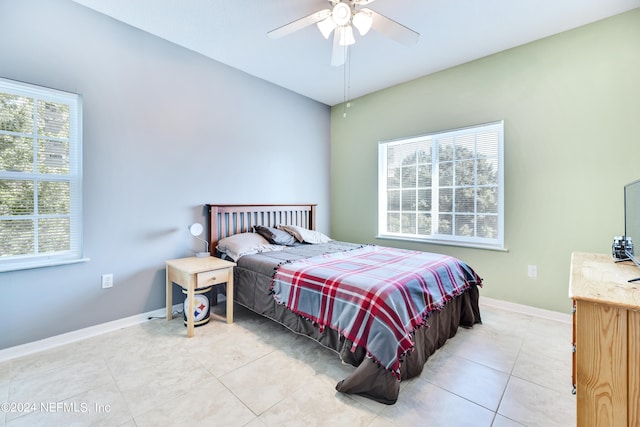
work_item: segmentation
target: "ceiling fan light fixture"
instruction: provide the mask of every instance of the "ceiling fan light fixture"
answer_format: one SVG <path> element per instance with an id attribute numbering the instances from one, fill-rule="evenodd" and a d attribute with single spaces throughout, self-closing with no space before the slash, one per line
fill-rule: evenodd
<path id="1" fill-rule="evenodd" d="M 335 34 L 340 36 L 339 41 L 339 45 L 344 46 L 349 46 L 355 44 L 355 40 L 353 34 L 353 28 L 350 26 L 343 26 L 338 28 L 340 31 Z"/>
<path id="2" fill-rule="evenodd" d="M 363 36 L 368 33 L 372 26 L 373 20 L 372 14 L 370 12 L 363 10 L 359 10 L 353 17 L 352 22 L 354 26 L 358 29 L 359 33 Z"/>
<path id="3" fill-rule="evenodd" d="M 340 2 L 335 5 L 331 13 L 331 16 L 335 22 L 338 26 L 342 26 L 346 25 L 351 21 L 352 15 L 352 11 L 350 6 L 346 3 Z"/>
<path id="4" fill-rule="evenodd" d="M 332 6 L 303 17 L 268 32 L 268 37 L 273 39 L 282 37 L 312 25 L 316 24 L 319 30 L 327 40 L 333 32 L 331 65 L 336 66 L 344 65 L 349 51 L 348 46 L 355 44 L 354 26 L 363 37 L 374 25 L 376 31 L 400 43 L 408 46 L 415 45 L 418 41 L 420 34 L 405 26 L 375 11 L 362 6 L 367 5 L 376 0 L 328 0 Z"/>
<path id="5" fill-rule="evenodd" d="M 335 22 L 330 15 L 327 18 L 323 20 L 318 22 L 317 25 L 318 28 L 326 40 L 327 39 L 328 39 L 331 33 L 336 27 L 337 26 Z"/>

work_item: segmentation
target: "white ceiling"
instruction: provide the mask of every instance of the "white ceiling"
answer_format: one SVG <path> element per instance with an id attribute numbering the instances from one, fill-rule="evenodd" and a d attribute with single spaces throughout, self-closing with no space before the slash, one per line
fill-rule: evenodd
<path id="1" fill-rule="evenodd" d="M 362 37 L 356 34 L 356 44 L 351 48 L 350 59 L 345 67 L 330 66 L 332 41 L 324 39 L 316 27 L 312 26 L 280 39 L 269 39 L 266 32 L 331 5 L 324 0 L 72 0 L 119 20 L 235 68 L 331 106 L 391 86 L 639 7 L 640 0 L 377 0 L 368 7 L 420 33 L 420 39 L 416 45 L 409 47 L 397 43 L 373 31 Z"/>

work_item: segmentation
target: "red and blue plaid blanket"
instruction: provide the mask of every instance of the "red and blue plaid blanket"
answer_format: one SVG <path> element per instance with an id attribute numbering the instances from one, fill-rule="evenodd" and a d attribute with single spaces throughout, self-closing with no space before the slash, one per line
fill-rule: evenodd
<path id="1" fill-rule="evenodd" d="M 283 304 L 296 313 L 317 323 L 321 328 L 328 327 L 334 329 L 353 342 L 353 349 L 359 345 L 382 366 L 398 375 L 403 355 L 413 348 L 412 331 L 424 325 L 430 313 L 443 307 L 445 303 L 464 292 L 473 283 L 481 286 L 482 279 L 467 264 L 453 257 L 437 254 L 376 246 L 366 246 L 352 251 L 328 254 L 282 264 L 277 269 L 272 284 L 272 291 L 277 302 Z"/>

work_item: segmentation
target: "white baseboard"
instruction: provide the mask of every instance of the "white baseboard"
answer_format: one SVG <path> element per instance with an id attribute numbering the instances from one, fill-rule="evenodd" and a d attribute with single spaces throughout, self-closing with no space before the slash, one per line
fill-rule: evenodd
<path id="1" fill-rule="evenodd" d="M 28 355 L 78 341 L 148 321 L 150 317 L 165 317 L 167 311 L 163 308 L 156 310 L 105 323 L 36 341 L 0 350 L 0 362 Z M 483 305 L 543 318 L 571 324 L 572 320 L 571 315 L 495 299 L 481 296 L 479 302 Z M 182 304 L 173 305 L 174 312 L 183 310 Z"/>
<path id="2" fill-rule="evenodd" d="M 166 318 L 166 308 L 160 309 L 101 324 L 85 328 L 40 340 L 0 350 L 0 363 L 5 361 L 50 349 L 117 330 L 145 322 L 150 320 L 149 318 L 157 317 Z M 183 310 L 182 304 L 173 305 L 174 312 Z"/>
<path id="3" fill-rule="evenodd" d="M 547 310 L 525 305 L 495 299 L 486 297 L 480 296 L 479 303 L 487 306 L 506 310 L 537 317 L 561 322 L 571 324 L 572 322 L 572 315 L 554 311 Z"/>

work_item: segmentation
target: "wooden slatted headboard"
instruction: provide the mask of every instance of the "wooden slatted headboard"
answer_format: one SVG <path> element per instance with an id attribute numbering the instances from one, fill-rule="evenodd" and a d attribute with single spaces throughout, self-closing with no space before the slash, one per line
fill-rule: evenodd
<path id="1" fill-rule="evenodd" d="M 235 234 L 252 231 L 252 226 L 259 225 L 273 227 L 280 225 L 294 225 L 313 230 L 316 230 L 316 204 L 266 205 L 233 205 L 225 204 L 221 205 L 207 204 L 209 212 L 209 240 L 211 253 L 215 253 L 215 249 L 219 240 Z"/>

